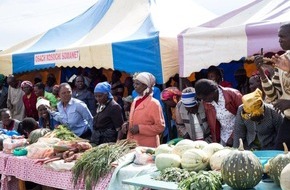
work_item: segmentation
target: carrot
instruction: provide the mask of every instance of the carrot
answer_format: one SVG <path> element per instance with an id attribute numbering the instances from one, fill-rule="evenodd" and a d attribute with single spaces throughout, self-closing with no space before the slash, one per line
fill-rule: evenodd
<path id="1" fill-rule="evenodd" d="M 70 157 L 74 155 L 76 153 L 73 151 L 71 151 L 68 153 L 68 157 Z"/>
<path id="2" fill-rule="evenodd" d="M 76 155 L 74 153 L 73 155 L 65 159 L 64 162 L 73 162 L 71 161 L 75 160 Z"/>
<path id="3" fill-rule="evenodd" d="M 69 157 L 68 155 L 70 151 L 68 150 L 64 152 L 63 151 L 63 155 L 62 158 L 65 159 Z"/>

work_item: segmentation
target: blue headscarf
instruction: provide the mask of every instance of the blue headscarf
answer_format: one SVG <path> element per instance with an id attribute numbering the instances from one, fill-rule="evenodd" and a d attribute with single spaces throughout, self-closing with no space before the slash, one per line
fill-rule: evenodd
<path id="1" fill-rule="evenodd" d="M 95 86 L 94 93 L 105 93 L 103 94 L 107 93 L 108 95 L 108 99 L 112 99 L 113 97 L 111 93 L 111 85 L 107 82 L 101 82 L 99 83 Z"/>

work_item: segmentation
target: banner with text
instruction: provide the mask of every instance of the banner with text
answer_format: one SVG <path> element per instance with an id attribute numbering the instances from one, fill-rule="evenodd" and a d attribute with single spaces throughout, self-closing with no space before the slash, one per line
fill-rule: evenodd
<path id="1" fill-rule="evenodd" d="M 70 62 L 79 61 L 80 56 L 79 55 L 79 50 L 71 50 L 71 51 L 53 52 L 49 53 L 37 54 L 34 55 L 34 64 L 37 65 L 45 64 L 49 64 L 57 62 L 59 63 L 62 62 Z"/>

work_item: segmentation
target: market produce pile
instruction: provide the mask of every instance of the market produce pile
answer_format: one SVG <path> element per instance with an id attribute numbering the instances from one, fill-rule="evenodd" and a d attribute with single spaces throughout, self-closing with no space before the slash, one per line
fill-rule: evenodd
<path id="1" fill-rule="evenodd" d="M 85 140 L 83 139 L 82 139 L 76 135 L 71 131 L 64 125 L 58 125 L 58 127 L 56 128 L 51 132 L 45 135 L 45 137 L 54 138 L 58 138 L 65 141 L 78 140 Z"/>
<path id="2" fill-rule="evenodd" d="M 235 189 L 247 189 L 254 188 L 261 180 L 264 173 L 268 173 L 272 180 L 284 190 L 289 190 L 290 184 L 289 173 L 290 175 L 290 154 L 285 144 L 285 150 L 284 154 L 279 154 L 268 161 L 269 166 L 263 167 L 260 160 L 252 151 L 244 150 L 242 141 L 240 138 L 240 145 L 238 149 L 225 147 L 217 143 L 208 143 L 204 141 L 193 141 L 186 139 L 178 141 L 175 145 L 169 144 L 163 144 L 156 148 L 155 153 L 155 164 L 159 171 L 159 173 L 154 179 L 178 184 L 178 188 L 182 190 L 200 189 L 207 190 L 215 190 L 222 189 L 223 183 Z"/>
<path id="3" fill-rule="evenodd" d="M 34 164 L 44 164 L 45 166 L 58 171 L 64 171 L 71 170 L 73 175 L 73 181 L 75 185 L 79 185 L 79 182 L 85 181 L 86 189 L 92 189 L 97 183 L 99 178 L 111 172 L 115 165 L 113 164 L 118 164 L 118 159 L 130 152 L 135 150 L 137 146 L 136 141 L 122 140 L 115 143 L 106 143 L 93 147 L 88 141 L 77 136 L 64 125 L 60 125 L 52 131 L 48 129 L 37 129 L 31 132 L 27 140 L 22 136 L 17 136 L 5 139 L 3 142 L 5 146 L 3 151 L 10 154 L 14 152 L 19 156 L 19 153 L 26 152 L 20 156 L 26 156 L 31 159 L 34 159 Z"/>
<path id="4" fill-rule="evenodd" d="M 125 140 L 121 140 L 116 143 L 105 143 L 98 146 L 94 147 L 88 151 L 85 152 L 77 161 L 72 169 L 73 176 L 73 180 L 75 187 L 79 181 L 84 180 L 85 182 L 86 189 L 91 190 L 97 183 L 100 177 L 104 176 L 110 172 L 113 168 L 113 163 L 126 154 L 137 147 L 137 143 L 134 141 Z"/>

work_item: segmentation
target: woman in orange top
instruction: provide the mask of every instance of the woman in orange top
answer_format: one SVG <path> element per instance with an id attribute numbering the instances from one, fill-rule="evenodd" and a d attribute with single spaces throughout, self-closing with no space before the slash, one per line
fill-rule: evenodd
<path id="1" fill-rule="evenodd" d="M 155 84 L 155 77 L 151 73 L 143 72 L 136 75 L 134 79 L 134 87 L 138 95 L 134 100 L 131 106 L 129 120 L 129 122 L 124 123 L 122 127 L 124 132 L 128 128 L 127 139 L 131 139 L 136 140 L 139 146 L 153 147 L 157 147 L 160 143 L 159 135 L 163 132 L 165 127 L 165 123 L 161 105 L 157 99 L 153 98 L 152 88 Z"/>

